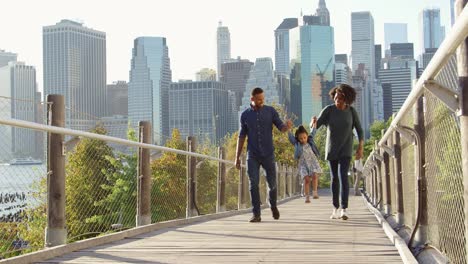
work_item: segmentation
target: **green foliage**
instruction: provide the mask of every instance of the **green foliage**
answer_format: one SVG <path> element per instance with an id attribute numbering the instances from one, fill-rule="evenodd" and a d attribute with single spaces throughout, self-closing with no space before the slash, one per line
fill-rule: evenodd
<path id="1" fill-rule="evenodd" d="M 111 184 L 106 176 L 113 173 L 113 167 L 109 157 L 113 157 L 112 149 L 104 142 L 99 140 L 84 138 L 77 145 L 74 151 L 69 155 L 66 167 L 66 213 L 68 233 L 71 238 L 88 233 L 100 233 L 108 230 L 113 219 L 112 218 L 114 212 L 100 201 L 106 199 L 112 191 L 103 187 Z M 106 130 L 100 126 L 91 131 L 98 134 L 106 134 Z M 105 174 L 102 172 L 108 170 Z"/>
<path id="2" fill-rule="evenodd" d="M 373 123 L 370 128 L 370 132 L 371 136 L 364 144 L 364 154 L 363 161 L 367 160 L 367 159 L 369 155 L 372 151 L 374 147 L 376 139 L 378 142 L 382 137 L 382 132 L 380 131 L 388 129 L 392 121 L 392 117 L 391 117 L 386 121 L 387 122 L 378 120 Z M 356 150 L 358 142 L 355 142 L 355 148 Z"/>
<path id="3" fill-rule="evenodd" d="M 164 152 L 160 158 L 156 159 L 151 163 L 152 173 L 152 194 L 151 198 L 152 207 L 151 211 L 152 222 L 158 222 L 173 219 L 181 218 L 185 216 L 186 204 L 186 156 L 169 152 Z M 174 128 L 171 138 L 166 142 L 165 146 L 173 149 L 186 150 L 185 143 L 181 138 L 179 131 Z"/>
<path id="4" fill-rule="evenodd" d="M 102 189 L 109 194 L 103 200 L 96 202 L 96 205 L 112 209 L 109 216 L 114 221 L 111 223 L 120 224 L 125 228 L 134 227 L 135 225 L 137 187 L 136 189 L 137 179 L 137 151 L 131 154 L 118 153 L 115 157 L 111 155 L 106 157 L 111 167 L 102 169 L 102 173 L 106 176 L 106 183 L 101 185 Z M 138 141 L 135 130 L 130 127 L 128 127 L 127 138 L 132 141 Z M 104 221 L 103 216 L 99 216 L 94 219 L 100 221 Z"/>

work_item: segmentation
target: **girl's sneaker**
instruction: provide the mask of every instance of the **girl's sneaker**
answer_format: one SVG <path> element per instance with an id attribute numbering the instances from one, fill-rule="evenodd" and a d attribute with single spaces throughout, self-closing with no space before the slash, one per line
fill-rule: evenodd
<path id="1" fill-rule="evenodd" d="M 313 195 L 313 199 L 319 199 L 318 192 L 314 192 Z"/>

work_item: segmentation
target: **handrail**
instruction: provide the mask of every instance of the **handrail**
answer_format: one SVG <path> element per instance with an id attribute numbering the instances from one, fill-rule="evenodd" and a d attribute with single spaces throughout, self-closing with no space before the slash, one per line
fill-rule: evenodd
<path id="1" fill-rule="evenodd" d="M 389 128 L 377 145 L 381 146 L 386 142 L 391 134 L 402 118 L 404 114 L 411 110 L 410 108 L 423 93 L 424 89 L 424 84 L 427 80 L 431 80 L 436 76 L 452 55 L 468 35 L 468 9 L 466 6 L 458 17 L 449 34 L 442 43 L 426 68 L 413 88 L 402 106 L 393 120 Z"/>
<path id="2" fill-rule="evenodd" d="M 85 132 L 66 128 L 59 127 L 40 124 L 32 122 L 15 119 L 0 119 L 0 124 L 30 129 L 64 135 L 69 135 L 73 136 L 90 138 L 110 142 L 136 147 L 157 150 L 195 157 L 213 160 L 224 163 L 234 165 L 233 161 L 224 160 L 214 157 L 197 153 L 184 151 L 156 145 L 144 143 L 136 142 L 130 140 L 113 137 L 89 132 Z"/>

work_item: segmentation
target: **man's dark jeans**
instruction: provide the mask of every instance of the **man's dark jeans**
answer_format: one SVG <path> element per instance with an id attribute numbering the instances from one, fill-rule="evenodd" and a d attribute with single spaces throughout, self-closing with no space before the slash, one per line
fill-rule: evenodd
<path id="1" fill-rule="evenodd" d="M 338 160 L 330 160 L 329 163 L 331 172 L 332 182 L 331 186 L 333 198 L 333 204 L 335 208 L 339 208 L 339 204 L 340 184 L 341 186 L 341 209 L 345 209 L 348 207 L 349 189 L 348 172 L 350 164 L 351 158 L 349 157 L 343 157 Z"/>
<path id="2" fill-rule="evenodd" d="M 247 161 L 247 170 L 249 177 L 250 193 L 251 197 L 251 201 L 253 208 L 253 214 L 256 216 L 260 216 L 260 200 L 259 185 L 259 181 L 260 165 L 264 168 L 266 172 L 266 179 L 268 184 L 269 190 L 269 199 L 270 207 L 273 208 L 277 206 L 277 195 L 276 172 L 276 167 L 274 155 L 263 158 L 249 157 Z"/>

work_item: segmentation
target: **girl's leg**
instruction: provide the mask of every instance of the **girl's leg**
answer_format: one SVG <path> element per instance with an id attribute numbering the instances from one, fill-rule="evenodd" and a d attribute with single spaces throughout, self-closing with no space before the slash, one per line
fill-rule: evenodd
<path id="1" fill-rule="evenodd" d="M 317 173 L 314 173 L 312 176 L 313 195 L 314 200 L 319 198 L 318 193 L 318 177 Z"/>
<path id="2" fill-rule="evenodd" d="M 310 197 L 309 195 L 310 191 L 309 187 L 310 189 L 310 178 L 312 177 L 308 176 L 305 176 L 304 179 L 304 191 L 306 199 L 305 202 L 308 203 L 310 202 Z"/>

